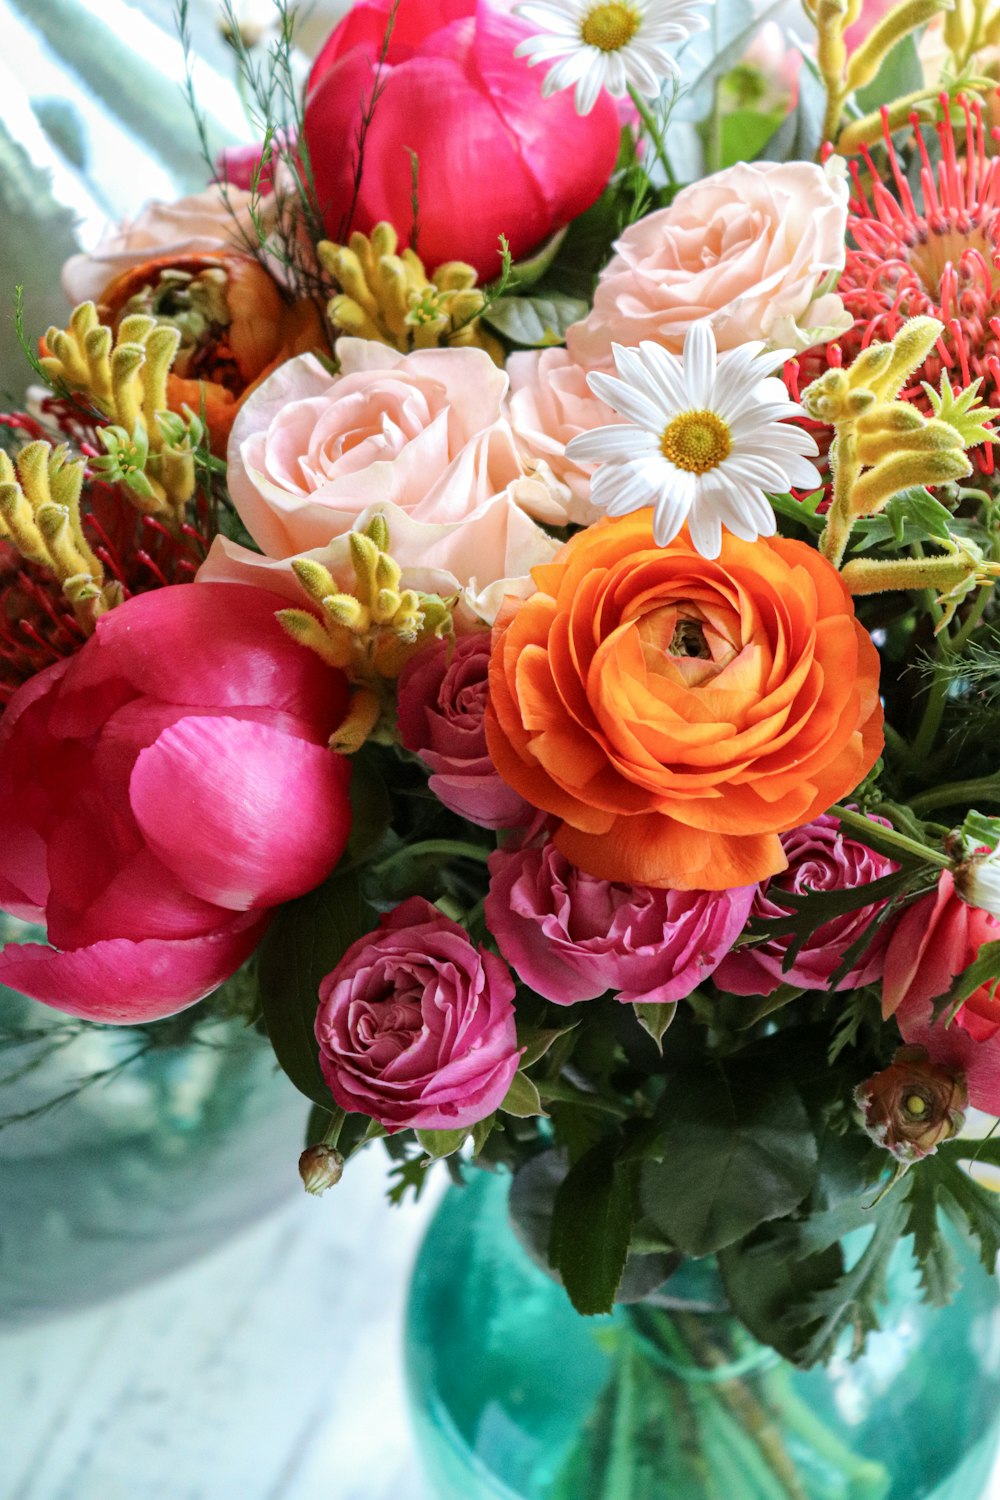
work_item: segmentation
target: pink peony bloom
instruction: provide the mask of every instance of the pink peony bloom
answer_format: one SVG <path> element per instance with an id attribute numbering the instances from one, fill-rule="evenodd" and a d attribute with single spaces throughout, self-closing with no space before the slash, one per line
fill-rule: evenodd
<path id="1" fill-rule="evenodd" d="M 398 683 L 398 720 L 401 740 L 406 749 L 417 754 L 432 771 L 429 787 L 447 808 L 477 825 L 493 829 L 525 825 L 533 819 L 536 811 L 500 778 L 488 753 L 483 718 L 488 696 L 488 670 L 491 652 L 491 635 L 485 631 L 463 636 L 454 644 L 443 641 L 431 644 L 405 666 Z"/>
<path id="2" fill-rule="evenodd" d="M 622 1003 L 669 1003 L 685 998 L 714 971 L 745 925 L 756 887 L 715 892 L 679 891 L 613 883 L 590 876 L 572 866 L 550 841 L 544 845 L 494 853 L 490 859 L 491 883 L 485 906 L 488 924 L 503 955 L 526 984 L 554 1003 L 568 1005 L 616 991 Z"/>
<path id="3" fill-rule="evenodd" d="M 499 495 L 547 520 L 566 519 L 544 483 L 527 478 L 502 408 L 508 380 L 484 351 L 472 348 L 441 348 L 402 354 L 374 341 L 342 337 L 336 347 L 341 372 L 333 376 L 310 354 L 281 365 L 244 403 L 232 431 L 229 453 L 229 484 L 234 503 L 253 538 L 268 556 L 285 557 L 323 546 L 348 531 L 373 504 L 391 504 L 417 522 L 428 524 L 462 523 L 469 532 Z"/>
<path id="4" fill-rule="evenodd" d="M 0 722 L 0 905 L 26 920 L 46 922 L 52 947 L 9 944 L 0 953 L 0 982 L 66 1012 L 99 1021 L 131 1024 L 174 1013 L 201 998 L 236 970 L 261 937 L 268 909 L 314 888 L 329 874 L 342 852 L 350 828 L 349 763 L 325 748 L 347 707 L 346 680 L 288 637 L 274 616 L 285 601 L 257 589 L 184 585 L 136 596 L 106 615 L 82 650 L 33 678 L 15 695 Z"/>
<path id="5" fill-rule="evenodd" d="M 780 837 L 789 864 L 786 871 L 761 886 L 752 906 L 751 917 L 775 918 L 787 914 L 788 907 L 782 905 L 781 892 L 834 891 L 862 887 L 898 869 L 897 864 L 841 833 L 839 819 L 824 813 L 814 821 Z M 864 933 L 885 902 L 878 902 L 847 913 L 824 924 L 807 941 L 788 970 L 781 967 L 792 938 L 779 935 L 753 947 L 739 949 L 728 956 L 716 972 L 715 981 L 720 988 L 739 995 L 771 995 L 783 982 L 806 990 L 824 990 L 852 944 Z M 837 986 L 838 991 L 856 988 L 880 978 L 889 934 L 884 928 Z"/>
<path id="6" fill-rule="evenodd" d="M 498 237 L 504 233 L 516 260 L 592 205 L 607 183 L 617 158 L 620 130 L 616 104 L 605 94 L 588 117 L 578 117 L 569 93 L 544 101 L 539 78 L 513 50 L 533 29 L 485 0 L 402 0 L 381 77 L 382 93 L 365 141 L 364 164 L 350 228 L 368 232 L 379 220 L 391 221 L 404 241 L 412 232 L 411 151 L 419 161 L 419 254 L 429 266 L 456 259 L 471 263 L 485 280 L 500 272 Z M 391 0 L 355 4 L 318 55 L 308 82 L 304 128 L 327 232 L 335 240 L 342 239 L 354 196 L 357 164 L 356 139 L 391 8 Z"/>
<path id="7" fill-rule="evenodd" d="M 515 984 L 503 960 L 472 943 L 465 930 L 421 897 L 413 897 L 382 918 L 378 930 L 354 943 L 321 986 L 316 1027 L 322 1070 L 338 1106 L 370 1116 L 392 1133 L 402 1128 L 455 1129 L 474 1124 L 494 1111 L 505 1097 L 519 1060 L 513 1003 Z"/>
<path id="8" fill-rule="evenodd" d="M 826 278 L 844 266 L 848 184 L 833 171 L 806 162 L 774 163 L 737 164 L 682 190 L 669 207 L 650 214 L 626 229 L 601 276 L 591 314 L 568 331 L 567 346 L 574 359 L 589 368 L 612 367 L 612 342 L 632 347 L 647 339 L 680 354 L 688 328 L 696 321 L 710 319 L 720 352 L 760 339 L 775 347 L 802 349 L 845 330 L 851 323 L 838 296 L 822 292 Z"/>
<path id="9" fill-rule="evenodd" d="M 592 393 L 587 382 L 587 371 L 562 347 L 513 353 L 506 363 L 512 389 L 508 404 L 512 430 L 527 466 L 540 472 L 543 464 L 556 483 L 566 488 L 565 520 L 582 525 L 589 525 L 602 514 L 590 501 L 590 481 L 595 465 L 574 462 L 566 456 L 566 446 L 572 438 L 601 426 L 620 424 L 626 420 Z"/>
<path id="10" fill-rule="evenodd" d="M 933 1020 L 933 1001 L 949 991 L 952 980 L 974 960 L 984 944 L 1000 940 L 1000 922 L 985 911 L 967 904 L 957 895 L 951 871 L 943 871 L 936 892 L 924 896 L 907 909 L 895 927 L 885 960 L 883 988 L 883 1011 L 886 1016 L 894 1015 L 905 1042 L 925 1048 L 933 1063 L 965 1074 L 970 1104 L 994 1115 L 1000 1115 L 1000 1000 L 992 992 L 992 985 L 984 984 L 965 1001 L 949 1025 L 945 1015 Z"/>

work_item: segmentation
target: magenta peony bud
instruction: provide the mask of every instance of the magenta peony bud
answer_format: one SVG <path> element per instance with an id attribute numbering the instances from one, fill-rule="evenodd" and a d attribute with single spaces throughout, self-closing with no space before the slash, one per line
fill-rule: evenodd
<path id="1" fill-rule="evenodd" d="M 721 892 L 680 891 L 612 883 L 577 870 L 550 842 L 538 847 L 499 851 L 490 857 L 491 884 L 485 907 L 488 924 L 504 956 L 526 984 L 557 1004 L 571 1004 L 616 990 L 622 1003 L 667 1003 L 685 998 L 716 969 L 745 925 L 756 888 L 752 886 Z"/>

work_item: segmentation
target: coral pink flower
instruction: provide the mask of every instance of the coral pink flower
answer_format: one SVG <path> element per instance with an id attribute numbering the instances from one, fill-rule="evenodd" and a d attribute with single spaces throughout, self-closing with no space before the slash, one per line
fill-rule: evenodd
<path id="1" fill-rule="evenodd" d="M 421 897 L 413 897 L 382 918 L 378 930 L 354 943 L 321 986 L 316 1028 L 322 1069 L 336 1102 L 346 1110 L 364 1113 L 384 1125 L 390 1133 L 402 1128 L 459 1129 L 484 1119 L 503 1101 L 519 1061 L 513 1002 L 516 985 L 502 960 L 471 942 L 466 931 Z"/>
<path id="2" fill-rule="evenodd" d="M 788 911 L 782 904 L 782 892 L 834 891 L 862 887 L 898 869 L 897 864 L 841 833 L 839 820 L 828 813 L 781 837 L 789 869 L 760 886 L 750 917 L 777 918 Z M 770 995 L 783 983 L 811 990 L 824 990 L 848 949 L 861 937 L 885 902 L 879 902 L 847 913 L 822 925 L 801 948 L 792 967 L 784 971 L 782 965 L 791 939 L 787 936 L 776 936 L 760 944 L 732 952 L 715 973 L 715 982 L 721 989 L 743 995 Z M 883 928 L 836 989 L 853 989 L 877 979 L 881 975 L 889 933 Z"/>
<path id="3" fill-rule="evenodd" d="M 827 364 L 848 364 L 873 341 L 890 341 L 906 320 L 926 314 L 946 325 L 934 352 L 915 374 L 907 397 L 926 407 L 921 381 L 937 386 L 944 368 L 953 384 L 965 385 L 982 376 L 981 400 L 1000 409 L 1000 157 L 988 155 L 988 140 L 979 102 L 957 101 L 964 116 L 964 131 L 956 131 L 949 101 L 943 100 L 944 118 L 936 129 L 939 146 L 937 166 L 933 166 L 920 128 L 914 136 L 922 165 L 918 189 L 905 174 L 888 129 L 885 138 L 893 183 L 888 186 L 866 152 L 850 165 L 854 188 L 850 206 L 847 258 L 837 289 L 854 324 L 834 345 L 805 356 L 801 382 L 815 378 Z M 993 445 L 983 444 L 974 457 L 986 472 L 993 472 Z"/>
<path id="4" fill-rule="evenodd" d="M 552 1002 L 566 1005 L 599 997 L 612 989 L 622 1003 L 669 1003 L 685 998 L 716 969 L 745 925 L 755 891 L 753 886 L 719 892 L 677 891 L 604 881 L 578 870 L 549 842 L 539 846 L 499 851 L 490 857 L 491 884 L 485 907 L 488 924 L 501 951 L 523 981 Z"/>
<path id="5" fill-rule="evenodd" d="M 616 244 L 616 254 L 601 274 L 592 312 L 568 331 L 567 346 L 574 359 L 587 367 L 612 366 L 612 342 L 631 347 L 647 339 L 679 354 L 692 323 L 710 319 L 720 352 L 760 339 L 775 347 L 802 349 L 817 341 L 815 327 L 844 328 L 847 322 L 839 296 L 823 291 L 827 278 L 844 264 L 847 188 L 839 177 L 811 163 L 740 163 L 683 189 L 669 206 L 631 224 Z"/>
<path id="6" fill-rule="evenodd" d="M 984 984 L 968 998 L 948 1025 L 946 1015 L 933 1020 L 933 1001 L 948 992 L 953 979 L 973 961 L 984 944 L 1000 940 L 1000 922 L 987 913 L 964 902 L 955 891 L 952 873 L 943 871 L 936 891 L 915 902 L 897 923 L 886 955 L 883 985 L 883 1009 L 886 1017 L 894 1014 L 905 1042 L 925 1048 L 934 1063 L 965 1074 L 971 1105 L 1000 1116 L 1000 1000 L 992 992 L 992 985 Z"/>
<path id="7" fill-rule="evenodd" d="M 285 601 L 255 588 L 183 585 L 134 597 L 106 615 L 81 651 L 34 677 L 16 694 L 0 721 L 0 905 L 25 920 L 46 921 L 51 947 L 9 944 L 0 954 L 0 982 L 67 1012 L 100 1021 L 130 1024 L 171 1014 L 216 988 L 249 955 L 261 935 L 268 909 L 318 885 L 336 864 L 349 833 L 348 763 L 325 748 L 347 705 L 347 682 L 287 636 L 274 615 Z"/>
<path id="8" fill-rule="evenodd" d="M 495 829 L 524 825 L 533 819 L 535 810 L 500 778 L 490 758 L 485 738 L 484 715 L 488 694 L 488 670 L 491 653 L 491 635 L 484 631 L 462 637 L 456 642 L 433 642 L 406 665 L 398 682 L 398 717 L 401 742 L 433 771 L 428 786 L 446 807 L 476 825 Z"/>
<path id="9" fill-rule="evenodd" d="M 485 280 L 500 271 L 498 236 L 506 235 L 515 260 L 589 207 L 607 184 L 617 156 L 620 128 L 615 102 L 603 94 L 590 116 L 577 116 L 570 93 L 543 101 L 540 79 L 513 50 L 533 29 L 485 0 L 401 0 L 379 83 L 379 99 L 365 136 L 363 167 L 355 202 L 358 135 L 391 10 L 391 0 L 355 4 L 321 50 L 310 75 L 305 112 L 305 137 L 328 235 L 341 242 L 349 228 L 367 232 L 382 219 L 392 223 L 405 243 L 413 231 L 411 152 L 419 163 L 419 254 L 429 266 L 456 259 L 471 263 Z"/>

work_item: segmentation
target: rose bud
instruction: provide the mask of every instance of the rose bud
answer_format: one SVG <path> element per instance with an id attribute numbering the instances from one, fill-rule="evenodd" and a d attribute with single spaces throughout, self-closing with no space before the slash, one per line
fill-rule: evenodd
<path id="1" fill-rule="evenodd" d="M 341 1179 L 345 1165 L 343 1156 L 339 1152 L 327 1145 L 319 1144 L 308 1148 L 301 1153 L 298 1165 L 299 1173 L 307 1193 L 318 1196 L 337 1184 Z"/>
<path id="2" fill-rule="evenodd" d="M 900 1161 L 908 1164 L 934 1153 L 940 1144 L 957 1134 L 963 1127 L 968 1100 L 963 1076 L 932 1062 L 923 1047 L 905 1046 L 896 1051 L 891 1065 L 859 1085 L 854 1100 L 863 1112 L 866 1130 L 873 1140 Z"/>

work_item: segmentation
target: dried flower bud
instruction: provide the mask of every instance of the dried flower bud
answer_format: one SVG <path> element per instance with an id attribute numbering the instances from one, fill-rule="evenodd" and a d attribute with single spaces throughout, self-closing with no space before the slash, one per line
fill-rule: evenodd
<path id="1" fill-rule="evenodd" d="M 967 1094 L 963 1076 L 931 1062 L 925 1048 L 906 1046 L 897 1050 L 890 1066 L 859 1085 L 855 1093 L 855 1101 L 864 1114 L 865 1128 L 873 1140 L 902 1162 L 908 1164 L 933 1153 L 941 1143 L 957 1134 L 964 1123 Z"/>
<path id="2" fill-rule="evenodd" d="M 344 1171 L 344 1158 L 339 1152 L 326 1145 L 321 1144 L 309 1147 L 301 1153 L 299 1160 L 299 1172 L 305 1189 L 308 1193 L 318 1196 L 339 1182 Z"/>

